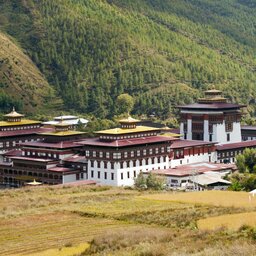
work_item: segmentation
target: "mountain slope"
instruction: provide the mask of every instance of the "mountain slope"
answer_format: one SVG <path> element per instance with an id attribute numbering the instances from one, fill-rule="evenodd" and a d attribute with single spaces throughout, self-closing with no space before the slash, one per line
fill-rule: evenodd
<path id="1" fill-rule="evenodd" d="M 32 0 L 15 0 L 11 3 L 0 0 L 0 28 L 16 38 L 27 51 L 30 56 L 47 78 L 48 82 L 54 86 L 64 100 L 66 107 L 82 112 L 89 112 L 99 117 L 112 117 L 118 109 L 115 103 L 116 97 L 123 92 L 131 93 L 136 98 L 136 103 L 134 112 L 138 114 L 150 114 L 154 112 L 164 118 L 171 114 L 175 113 L 175 105 L 190 102 L 200 95 L 203 90 L 214 85 L 225 91 L 225 95 L 232 100 L 247 104 L 253 103 L 256 96 L 256 63 L 255 28 L 256 18 L 254 13 L 256 9 L 252 1 L 241 1 L 233 0 L 217 1 L 203 0 L 197 1 L 175 0 L 107 0 L 44 0 L 40 1 Z M 248 109 L 255 116 L 255 106 L 251 104 Z M 19 27 L 24 28 L 21 33 Z"/>
<path id="2" fill-rule="evenodd" d="M 0 33 L 0 103 L 2 111 L 6 111 L 11 110 L 12 104 L 19 108 L 23 107 L 27 112 L 35 112 L 35 109 L 40 110 L 49 98 L 54 96 L 54 92 L 44 77 L 28 56 L 25 55 L 22 51 L 12 40 L 2 33 Z M 6 102 L 7 98 L 10 102 Z"/>

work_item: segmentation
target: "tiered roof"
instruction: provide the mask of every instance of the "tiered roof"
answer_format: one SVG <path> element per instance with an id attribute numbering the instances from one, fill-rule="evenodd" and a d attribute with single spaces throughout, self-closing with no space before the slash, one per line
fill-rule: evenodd
<path id="1" fill-rule="evenodd" d="M 85 134 L 85 132 L 83 132 L 72 130 L 70 128 L 70 124 L 66 122 L 61 119 L 61 121 L 54 125 L 55 129 L 54 131 L 50 132 L 42 133 L 42 135 L 46 136 L 55 137 L 53 136 L 60 137 L 66 137 L 70 136 L 81 135 Z"/>
<path id="2" fill-rule="evenodd" d="M 13 106 L 13 110 L 9 113 L 3 116 L 9 118 L 9 117 L 14 118 L 18 118 L 16 117 L 20 118 L 25 116 L 22 114 L 20 114 L 16 112 L 14 107 Z"/>
<path id="3" fill-rule="evenodd" d="M 247 106 L 243 105 L 228 103 L 226 98 L 222 96 L 222 91 L 214 89 L 206 91 L 205 92 L 205 97 L 198 100 L 198 103 L 191 104 L 180 106 L 177 107 L 183 110 L 202 110 L 213 111 L 220 110 L 218 111 L 233 110 L 241 110 L 239 109 Z"/>
<path id="4" fill-rule="evenodd" d="M 127 129 L 121 128 L 117 128 L 105 130 L 99 131 L 94 133 L 99 134 L 117 135 L 118 135 L 134 133 L 148 132 L 151 131 L 158 131 L 161 129 L 157 128 L 144 126 L 137 126 L 134 128 Z"/>
<path id="5" fill-rule="evenodd" d="M 24 115 L 19 113 L 15 111 L 15 108 L 13 108 L 13 110 L 9 113 L 5 115 L 4 114 L 5 121 L 0 121 L 0 127 L 17 126 L 30 125 L 37 124 L 41 124 L 41 122 L 39 121 L 31 120 L 27 119 L 23 119 Z"/>

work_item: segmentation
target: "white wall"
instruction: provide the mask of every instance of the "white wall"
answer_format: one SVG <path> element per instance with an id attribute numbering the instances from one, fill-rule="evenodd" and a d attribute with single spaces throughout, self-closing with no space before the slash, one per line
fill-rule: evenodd
<path id="1" fill-rule="evenodd" d="M 190 155 L 183 157 L 185 158 L 177 159 L 170 159 L 170 168 L 172 168 L 183 165 L 195 163 L 205 162 L 209 162 L 209 156 L 211 160 L 210 162 L 214 162 L 217 161 L 217 152 L 215 151 L 209 154 L 207 153 L 202 153 L 198 155 Z"/>
<path id="2" fill-rule="evenodd" d="M 71 182 L 75 182 L 76 180 L 76 174 L 71 174 L 69 175 L 63 175 L 63 183 L 62 181 L 63 184 Z"/>
<path id="3" fill-rule="evenodd" d="M 213 141 L 215 141 L 220 144 L 224 144 L 240 142 L 242 141 L 241 133 L 241 129 L 240 122 L 234 122 L 233 125 L 233 130 L 230 132 L 226 132 L 225 127 L 225 122 L 224 120 L 222 124 L 219 124 L 213 125 Z M 227 141 L 227 134 L 230 134 L 230 141 Z"/>
<path id="4" fill-rule="evenodd" d="M 136 177 L 142 171 L 150 171 L 154 169 L 164 169 L 169 168 L 169 157 L 166 157 L 166 161 L 165 162 L 163 157 L 160 158 L 160 163 L 152 164 L 152 158 L 148 160 L 149 165 L 145 165 L 145 159 L 142 160 L 142 164 L 140 167 L 140 163 L 138 159 L 136 162 L 136 166 L 133 166 L 133 161 L 130 161 L 130 167 L 128 168 L 125 162 L 122 169 L 121 170 L 120 165 L 117 161 L 114 166 L 114 169 L 111 169 L 111 165 L 109 161 L 105 170 L 103 162 L 102 160 L 101 165 L 98 169 L 96 161 L 94 161 L 94 167 L 91 167 L 91 160 L 88 160 L 88 178 L 89 180 L 93 180 L 99 183 L 104 185 L 117 186 L 133 186 L 135 177 L 134 176 L 134 170 L 136 173 Z M 111 180 L 111 173 L 114 173 L 114 180 Z M 91 177 L 91 173 L 92 169 L 94 172 L 94 177 Z M 107 174 L 107 179 L 105 179 L 105 171 Z M 100 178 L 98 178 L 98 172 L 100 172 Z M 121 179 L 121 174 L 123 174 L 123 179 Z M 130 175 L 129 179 L 128 177 L 128 171 Z"/>

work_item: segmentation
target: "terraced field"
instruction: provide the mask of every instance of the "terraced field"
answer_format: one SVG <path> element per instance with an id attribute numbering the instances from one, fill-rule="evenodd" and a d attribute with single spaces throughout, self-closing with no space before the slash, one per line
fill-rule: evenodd
<path id="1" fill-rule="evenodd" d="M 88 218 L 66 212 L 61 213 L 45 214 L 35 215 L 0 221 L 0 241 L 1 255 L 15 255 L 20 254 L 22 255 L 45 250 L 49 248 L 61 248 L 66 246 L 64 245 L 75 245 L 80 243 L 89 242 L 93 237 L 109 230 L 128 228 L 132 226 L 122 222 L 108 219 L 94 218 Z"/>
<path id="2" fill-rule="evenodd" d="M 232 231 L 218 230 L 204 231 L 203 225 L 207 225 L 207 221 L 218 220 L 219 216 L 235 216 L 235 214 L 242 214 L 255 209 L 252 202 L 249 206 L 244 203 L 245 193 L 225 192 L 184 193 L 176 194 L 168 193 L 141 192 L 133 190 L 126 190 L 121 188 L 99 187 L 43 187 L 39 188 L 28 188 L 13 190 L 0 191 L 0 247 L 1 255 L 54 256 L 95 255 L 151 255 L 155 256 L 162 255 L 191 255 L 201 252 L 196 255 L 211 255 L 209 251 L 217 252 L 222 247 L 224 242 L 228 253 L 222 255 L 229 255 L 238 242 L 241 246 L 240 250 L 247 256 L 246 251 L 253 251 L 256 245 L 250 238 L 254 233 L 246 234 L 236 230 Z M 231 235 L 236 239 L 230 239 Z M 232 199 L 232 204 L 228 201 Z"/>
<path id="3" fill-rule="evenodd" d="M 243 226 L 245 225 L 249 226 L 256 227 L 256 212 L 248 212 L 248 213 L 228 214 L 215 217 L 211 217 L 204 219 L 199 220 L 197 223 L 199 229 L 204 230 L 213 230 L 221 228 L 227 228 L 231 230 L 237 230 Z"/>
<path id="4" fill-rule="evenodd" d="M 141 197 L 153 200 L 159 200 L 169 202 L 195 203 L 211 205 L 217 206 L 228 207 L 244 207 L 252 209 L 256 207 L 256 198 L 249 198 L 249 194 L 246 192 L 219 191 L 204 191 L 202 192 L 177 193 L 168 193 L 154 194 L 143 196 Z"/>

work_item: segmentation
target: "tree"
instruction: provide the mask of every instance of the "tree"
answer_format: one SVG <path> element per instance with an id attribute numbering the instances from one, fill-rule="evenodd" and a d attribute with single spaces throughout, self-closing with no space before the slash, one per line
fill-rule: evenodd
<path id="1" fill-rule="evenodd" d="M 143 174 L 144 173 L 140 172 L 135 180 L 134 186 L 139 189 L 147 189 L 147 184 L 146 179 Z"/>
<path id="2" fill-rule="evenodd" d="M 250 149 L 248 148 L 244 150 L 243 154 L 238 155 L 236 158 L 236 162 L 239 172 L 244 173 L 244 172 L 255 173 L 256 167 L 256 149 Z"/>
<path id="3" fill-rule="evenodd" d="M 132 110 L 134 106 L 134 101 L 133 97 L 128 94 L 122 94 L 117 97 L 117 110 L 119 114 L 128 113 L 130 113 Z"/>
<path id="4" fill-rule="evenodd" d="M 136 188 L 141 189 L 146 189 L 159 190 L 163 190 L 164 188 L 165 182 L 166 182 L 164 178 L 155 174 L 154 175 L 151 171 L 148 175 L 146 179 L 141 171 L 141 173 L 137 176 L 137 177 L 135 180 L 135 184 L 134 184 Z"/>
<path id="5" fill-rule="evenodd" d="M 151 171 L 147 177 L 146 181 L 147 187 L 148 189 L 159 190 L 163 190 L 164 188 L 165 183 L 165 179 L 162 177 L 152 173 Z"/>

